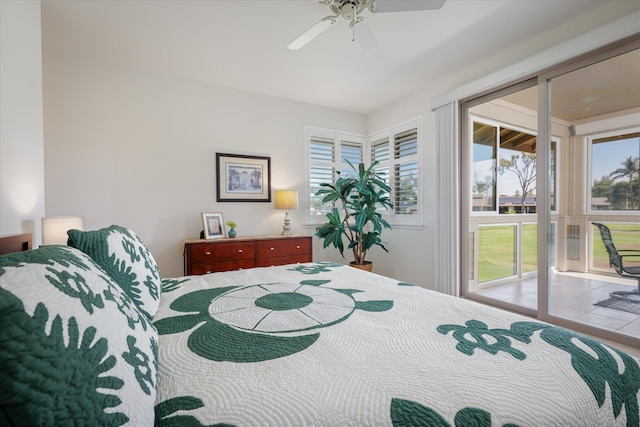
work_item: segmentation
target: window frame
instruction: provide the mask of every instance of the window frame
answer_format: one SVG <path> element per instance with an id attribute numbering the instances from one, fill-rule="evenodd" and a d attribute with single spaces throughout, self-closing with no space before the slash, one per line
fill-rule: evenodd
<path id="1" fill-rule="evenodd" d="M 368 136 L 368 146 L 367 150 L 368 158 L 372 160 L 372 143 L 386 139 L 388 143 L 388 160 L 378 163 L 380 164 L 376 167 L 380 169 L 387 168 L 389 172 L 389 182 L 387 183 L 391 188 L 391 199 L 394 204 L 394 210 L 384 211 L 383 214 L 392 225 L 417 225 L 422 224 L 423 209 L 422 160 L 421 152 L 422 140 L 422 118 L 415 118 L 375 133 Z M 415 163 L 417 171 L 417 192 L 416 214 L 397 214 L 395 210 L 397 176 L 396 175 L 396 165 Z M 394 155 L 396 137 L 415 128 L 416 131 L 416 152 L 397 160 Z"/>
<path id="2" fill-rule="evenodd" d="M 588 215 L 599 215 L 624 216 L 640 216 L 640 209 L 630 210 L 603 210 L 593 209 L 593 205 L 592 201 L 593 195 L 593 182 L 594 178 L 593 173 L 593 141 L 595 140 L 619 137 L 630 134 L 640 133 L 640 126 L 635 126 L 630 128 L 626 127 L 622 128 L 617 128 L 605 131 L 595 133 L 585 136 L 587 148 L 587 184 L 586 211 Z M 597 179 L 603 178 L 599 176 Z"/>
<path id="3" fill-rule="evenodd" d="M 311 199 L 313 195 L 311 191 L 311 167 L 316 166 L 327 167 L 331 166 L 332 171 L 333 183 L 337 178 L 336 171 L 342 171 L 349 168 L 348 164 L 342 161 L 341 153 L 342 149 L 342 142 L 358 144 L 362 147 L 362 158 L 365 163 L 367 159 L 366 152 L 367 152 L 366 137 L 358 134 L 308 126 L 305 129 L 305 168 L 306 172 L 305 183 L 305 223 L 316 225 L 324 223 L 326 218 L 325 214 L 312 214 L 311 209 L 312 208 Z M 311 159 L 311 142 L 312 138 L 333 139 L 334 158 L 331 162 L 315 160 Z"/>
<path id="4" fill-rule="evenodd" d="M 305 126 L 305 169 L 306 173 L 305 182 L 305 224 L 310 226 L 324 223 L 326 219 L 325 214 L 313 214 L 311 199 L 313 195 L 311 189 L 311 170 L 313 166 L 321 166 L 328 167 L 330 163 L 333 168 L 332 172 L 334 183 L 337 176 L 336 171 L 349 168 L 348 164 L 342 161 L 341 152 L 342 142 L 361 143 L 364 164 L 368 166 L 372 161 L 372 141 L 377 141 L 388 137 L 389 160 L 379 164 L 376 168 L 389 167 L 389 185 L 392 189 L 391 196 L 395 206 L 395 165 L 416 161 L 417 169 L 417 213 L 408 215 L 396 214 L 394 210 L 385 211 L 381 212 L 391 225 L 400 226 L 422 225 L 422 201 L 423 197 L 421 148 L 422 144 L 422 118 L 416 118 L 367 136 L 352 133 L 309 126 Z M 400 160 L 393 159 L 395 136 L 416 128 L 416 135 L 417 141 L 415 153 Z M 313 138 L 333 139 L 334 158 L 332 162 L 326 162 L 311 159 L 311 142 Z"/>
<path id="5" fill-rule="evenodd" d="M 479 115 L 469 114 L 470 123 L 468 139 L 471 146 L 470 152 L 473 153 L 473 124 L 477 122 L 485 125 L 492 126 L 498 129 L 497 133 L 495 167 L 496 177 L 496 181 L 494 185 L 495 193 L 495 209 L 484 211 L 469 211 L 470 216 L 476 216 L 478 217 L 496 215 L 508 215 L 500 213 L 500 197 L 502 186 L 500 183 L 498 168 L 500 156 L 500 151 L 505 149 L 500 147 L 500 128 L 506 128 L 538 137 L 537 131 L 525 127 L 499 121 Z M 560 144 L 560 140 L 556 137 L 550 138 L 555 144 L 555 171 L 554 175 L 555 181 L 555 203 L 550 212 L 555 215 L 559 209 L 560 178 L 557 170 L 561 155 Z M 536 215 L 538 209 L 537 194 L 538 179 L 536 177 L 536 213 L 520 213 L 516 215 Z M 469 206 L 473 206 L 473 192 L 469 191 Z M 473 174 L 469 175 L 469 188 L 473 189 Z M 473 157 L 469 156 L 470 163 L 468 167 L 473 171 Z"/>

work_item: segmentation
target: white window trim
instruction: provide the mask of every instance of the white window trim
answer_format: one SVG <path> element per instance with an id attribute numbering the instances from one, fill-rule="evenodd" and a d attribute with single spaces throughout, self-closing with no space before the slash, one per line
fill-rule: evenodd
<path id="1" fill-rule="evenodd" d="M 366 137 L 359 134 L 309 126 L 305 126 L 305 132 L 305 200 L 304 204 L 305 208 L 305 226 L 316 226 L 325 222 L 327 218 L 323 215 L 310 215 L 310 200 L 312 195 L 310 192 L 310 178 L 309 173 L 311 165 L 310 152 L 310 137 L 316 137 L 325 138 L 334 140 L 334 146 L 336 150 L 333 165 L 337 167 L 337 171 L 349 166 L 341 160 L 341 141 L 347 139 L 354 142 L 361 142 L 363 151 L 363 161 L 367 164 L 367 151 L 368 149 Z"/>
<path id="2" fill-rule="evenodd" d="M 614 217 L 617 216 L 640 216 L 640 210 L 596 210 L 592 209 L 592 193 L 591 188 L 593 181 L 592 160 L 592 145 L 594 140 L 627 134 L 640 132 L 640 127 L 636 126 L 637 127 L 623 127 L 615 129 L 611 129 L 605 132 L 595 133 L 588 136 L 585 136 L 587 148 L 587 181 L 589 184 L 587 188 L 586 206 L 585 209 L 588 215 L 605 215 Z M 599 179 L 602 177 L 596 177 Z"/>
<path id="3" fill-rule="evenodd" d="M 397 163 L 393 157 L 393 152 L 394 136 L 412 129 L 417 129 L 417 149 L 416 154 L 403 159 L 402 163 L 415 160 L 418 170 L 418 196 L 417 209 L 418 211 L 416 215 L 396 215 L 394 211 L 390 210 L 383 213 L 389 223 L 393 226 L 398 226 L 401 228 L 407 228 L 422 227 L 423 211 L 423 200 L 424 196 L 423 185 L 422 150 L 423 143 L 422 134 L 422 117 L 417 117 L 394 126 L 375 133 L 368 136 L 367 141 L 367 149 L 368 159 L 369 163 L 371 159 L 371 142 L 387 138 L 389 142 L 389 161 L 379 165 L 382 167 L 389 167 L 391 181 L 388 185 L 392 188 L 391 199 L 395 202 L 395 174 L 393 166 Z"/>
<path id="4" fill-rule="evenodd" d="M 521 126 L 508 123 L 478 115 L 470 114 L 469 115 L 471 125 L 475 122 L 497 127 L 505 127 L 520 132 L 526 133 L 538 137 L 537 131 Z M 551 140 L 556 143 L 556 184 L 555 182 L 556 198 L 555 209 L 551 210 L 550 214 L 558 214 L 559 208 L 561 179 L 558 173 L 558 169 L 560 162 L 561 153 L 560 146 L 560 138 L 552 136 Z M 505 214 L 499 214 L 500 190 L 499 180 L 496 175 L 496 210 L 492 211 L 470 211 L 470 216 L 476 216 L 480 217 L 484 216 L 501 215 Z M 473 126 L 469 126 L 469 133 L 468 138 L 472 151 L 473 147 Z M 499 162 L 499 152 L 501 149 L 498 143 L 497 151 L 496 168 Z M 470 175 L 469 188 L 473 188 L 473 177 Z M 472 192 L 470 192 L 468 203 L 472 207 Z M 537 188 L 537 179 L 536 182 L 536 198 L 538 193 Z M 473 160 L 470 156 L 470 161 L 473 162 Z"/>
<path id="5" fill-rule="evenodd" d="M 392 226 L 400 228 L 422 228 L 423 208 L 423 200 L 424 196 L 423 185 L 422 158 L 422 117 L 417 117 L 366 137 L 359 134 L 309 126 L 305 126 L 305 188 L 304 192 L 305 226 L 310 228 L 325 223 L 325 215 L 311 215 L 310 199 L 312 195 L 310 191 L 310 179 L 309 172 L 312 165 L 310 157 L 310 138 L 315 137 L 333 139 L 336 152 L 336 160 L 333 164 L 348 167 L 346 163 L 338 162 L 340 158 L 340 141 L 347 139 L 356 141 L 361 140 L 363 145 L 363 162 L 368 166 L 371 162 L 371 142 L 388 137 L 390 146 L 390 176 L 394 179 L 392 166 L 394 165 L 393 148 L 394 135 L 416 128 L 418 141 L 416 154 L 409 157 L 410 162 L 414 157 L 418 167 L 418 201 L 417 205 L 418 213 L 414 215 L 396 215 L 392 210 L 382 213 Z M 392 192 L 392 201 L 394 197 L 393 190 L 393 182 L 391 182 Z"/>

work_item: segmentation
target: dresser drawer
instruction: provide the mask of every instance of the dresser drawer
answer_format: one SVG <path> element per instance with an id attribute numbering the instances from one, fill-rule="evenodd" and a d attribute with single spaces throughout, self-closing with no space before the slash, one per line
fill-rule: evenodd
<path id="1" fill-rule="evenodd" d="M 242 269 L 247 269 L 255 267 L 255 262 L 253 258 L 250 259 L 226 261 L 213 263 L 200 263 L 192 264 L 190 274 L 194 275 L 198 275 L 212 273 L 217 272 L 237 270 Z"/>
<path id="2" fill-rule="evenodd" d="M 233 270 L 253 268 L 257 266 L 263 267 L 288 264 L 312 262 L 312 253 L 311 236 L 257 236 L 238 239 L 198 240 L 184 241 L 184 269 L 185 275 L 196 275 Z"/>
<path id="3" fill-rule="evenodd" d="M 208 263 L 224 261 L 248 259 L 254 260 L 255 256 L 255 246 L 253 241 L 246 242 L 234 242 L 212 243 L 203 243 L 190 245 L 190 257 L 192 263 Z"/>
<path id="4" fill-rule="evenodd" d="M 310 252 L 310 239 L 306 238 L 288 238 L 290 239 L 270 240 L 256 241 L 257 251 L 257 259 L 274 257 L 293 256 L 298 255 L 305 255 L 308 259 Z"/>
<path id="5" fill-rule="evenodd" d="M 308 262 L 312 262 L 308 254 L 303 255 L 295 255 L 276 257 L 260 258 L 256 260 L 256 267 L 265 267 L 282 265 Z"/>

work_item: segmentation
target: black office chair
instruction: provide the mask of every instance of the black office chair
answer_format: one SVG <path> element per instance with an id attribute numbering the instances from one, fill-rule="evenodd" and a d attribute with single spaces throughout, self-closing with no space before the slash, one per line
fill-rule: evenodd
<path id="1" fill-rule="evenodd" d="M 616 248 L 613 242 L 609 228 L 603 224 L 594 222 L 593 224 L 599 228 L 601 237 L 609 256 L 610 265 L 620 276 L 633 278 L 638 280 L 638 289 L 633 291 L 616 291 L 611 293 L 612 297 L 630 299 L 640 303 L 640 266 L 624 266 L 624 258 L 635 258 L 640 262 L 640 250 L 620 250 Z"/>

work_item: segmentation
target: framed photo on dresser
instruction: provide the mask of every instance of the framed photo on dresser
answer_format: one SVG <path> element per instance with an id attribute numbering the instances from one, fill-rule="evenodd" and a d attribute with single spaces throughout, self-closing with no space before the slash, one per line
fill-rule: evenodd
<path id="1" fill-rule="evenodd" d="M 226 237 L 225 233 L 224 222 L 223 218 L 222 213 L 202 213 L 202 218 L 204 234 L 204 238 L 208 240 L 213 239 L 222 238 Z"/>

